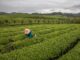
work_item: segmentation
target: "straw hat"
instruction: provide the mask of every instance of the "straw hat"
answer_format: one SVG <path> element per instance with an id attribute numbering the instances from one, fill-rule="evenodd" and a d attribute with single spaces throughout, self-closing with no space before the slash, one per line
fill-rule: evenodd
<path id="1" fill-rule="evenodd" d="M 24 31 L 24 34 L 28 34 L 32 31 L 31 30 L 26 28 Z"/>

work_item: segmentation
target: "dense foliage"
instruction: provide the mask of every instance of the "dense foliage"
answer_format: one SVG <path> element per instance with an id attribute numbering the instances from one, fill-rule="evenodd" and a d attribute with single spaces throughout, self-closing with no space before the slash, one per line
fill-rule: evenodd
<path id="1" fill-rule="evenodd" d="M 65 23 L 70 24 L 71 23 L 75 23 L 79 24 L 80 22 L 80 17 L 71 17 L 59 15 L 42 15 L 28 14 L 23 14 L 17 13 L 19 14 L 6 14 L 0 15 L 0 26 L 5 25 L 23 25 L 28 24 L 26 25 L 31 24 L 64 24 Z"/>
<path id="2" fill-rule="evenodd" d="M 80 55 L 78 54 L 80 51 L 79 46 L 80 44 L 78 43 L 80 38 L 80 24 L 47 24 L 49 25 L 45 24 L 42 24 L 38 25 L 32 25 L 14 26 L 0 27 L 0 60 L 58 60 L 56 59 L 61 60 L 79 60 Z M 36 34 L 38 36 L 31 38 L 33 39 L 26 38 L 24 34 L 23 35 L 23 31 L 26 27 L 31 29 L 34 35 Z M 75 54 L 76 55 L 78 55 L 77 59 L 76 57 Z M 70 50 L 71 48 L 73 49 L 71 50 Z M 69 51 L 69 52 L 67 51 L 68 49 Z M 75 47 L 73 48 L 71 47 Z M 67 54 L 64 54 L 65 53 Z M 63 57 L 60 57 L 61 56 Z"/>

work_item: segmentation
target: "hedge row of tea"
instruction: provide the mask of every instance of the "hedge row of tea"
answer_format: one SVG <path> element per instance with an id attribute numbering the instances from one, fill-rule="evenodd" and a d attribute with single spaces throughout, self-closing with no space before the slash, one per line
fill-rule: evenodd
<path id="1" fill-rule="evenodd" d="M 50 32 L 48 33 L 44 33 L 45 34 L 41 33 L 42 32 L 45 30 L 43 29 L 43 30 L 37 32 L 40 32 L 40 37 L 38 40 L 41 40 L 43 37 L 47 39 L 44 39 L 44 41 L 36 44 L 31 45 L 26 47 L 26 45 L 24 48 L 20 49 L 18 49 L 14 51 L 8 53 L 2 54 L 0 54 L 0 60 L 45 60 L 54 59 L 52 60 L 57 59 L 55 58 L 61 55 L 59 54 L 63 54 L 65 50 L 66 51 L 68 48 L 69 50 L 71 46 L 76 42 L 77 42 L 77 39 L 80 39 L 80 27 L 79 29 L 80 25 L 78 24 L 79 25 L 73 24 L 75 25 L 61 25 L 63 26 L 55 25 L 56 26 L 53 25 L 54 28 L 55 26 L 54 31 L 53 29 L 51 33 Z M 66 60 L 64 59 L 72 60 L 69 58 L 63 58 L 66 56 L 67 57 L 69 54 L 69 57 L 75 56 L 72 54 L 75 54 L 79 56 L 80 56 L 78 53 L 75 53 L 79 51 L 79 44 L 80 46 L 79 42 L 75 47 L 75 48 L 72 49 L 71 52 L 69 52 L 60 59 L 63 60 L 61 59 Z M 34 37 L 32 40 L 36 41 L 36 40 Z M 51 31 L 49 27 L 49 30 L 46 30 L 45 28 L 46 31 Z M 23 45 L 25 42 L 22 42 Z M 20 40 L 16 41 L 17 42 Z M 74 60 L 76 59 L 71 59 Z M 50 28 L 52 29 L 52 27 Z M 56 31 L 55 29 L 56 27 Z M 34 31 L 36 31 L 35 29 Z"/>
<path id="2" fill-rule="evenodd" d="M 69 23 L 67 24 L 74 23 L 80 23 L 80 17 L 73 17 L 59 16 L 50 16 L 46 15 L 48 16 L 42 15 L 34 15 L 20 14 L 12 14 L 14 15 L 10 14 L 5 14 L 7 15 L 0 15 L 0 25 L 18 25 L 31 24 L 56 24 Z"/>
<path id="3" fill-rule="evenodd" d="M 37 36 L 36 39 L 34 36 L 34 38 L 30 40 L 31 39 L 26 39 L 25 36 L 22 31 L 23 31 L 23 30 L 25 26 L 23 27 L 10 27 L 6 29 L 7 28 L 1 28 L 0 30 L 3 30 L 1 31 L 0 32 L 1 36 L 0 34 L 0 53 L 3 53 L 8 52 L 15 49 L 22 48 L 25 46 L 28 46 L 34 44 L 39 43 L 43 41 L 48 39 L 49 38 L 53 38 L 53 35 L 55 37 L 64 33 L 66 33 L 66 31 L 71 31 L 77 28 L 73 27 L 76 25 L 67 25 L 63 24 L 65 25 L 58 25 L 60 26 L 54 25 L 46 25 L 42 26 L 42 25 L 37 26 L 33 27 L 35 26 L 31 27 L 31 28 L 33 32 L 34 35 L 34 33 L 38 35 Z M 12 47 L 14 48 L 11 48 Z"/>
<path id="4" fill-rule="evenodd" d="M 59 60 L 80 60 L 80 41 L 75 47 L 66 54 L 58 59 Z"/>

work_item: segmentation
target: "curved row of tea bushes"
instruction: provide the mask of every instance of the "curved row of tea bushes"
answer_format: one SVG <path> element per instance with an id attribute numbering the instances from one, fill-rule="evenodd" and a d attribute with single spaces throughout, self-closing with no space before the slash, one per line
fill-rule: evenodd
<path id="1" fill-rule="evenodd" d="M 33 38 L 35 38 L 29 39 L 24 37 L 24 35 L 19 35 L 19 36 L 17 35 L 15 38 L 7 39 L 7 38 L 5 40 L 2 40 L 2 41 L 0 39 L 1 43 L 0 44 L 4 44 L 3 48 L 0 49 L 1 50 L 1 53 L 5 53 L 9 51 L 9 52 L 13 50 L 14 50 L 19 48 L 22 48 L 26 46 L 29 46 L 34 44 L 39 43 L 48 39 L 54 38 L 62 34 L 67 33 L 69 31 L 70 32 L 72 30 L 72 31 L 76 29 L 78 29 L 76 27 L 70 26 L 69 27 L 65 27 L 66 28 L 62 27 L 62 28 L 59 28 L 54 31 L 52 31 L 52 28 L 48 30 L 45 30 L 45 31 L 51 31 L 51 32 L 49 32 L 49 33 L 47 32 L 47 33 L 45 33 L 45 34 L 43 33 L 43 34 L 39 34 L 39 36 Z M 6 48 L 6 45 L 8 48 Z M 42 32 L 44 31 L 43 29 Z M 53 36 L 55 36 L 53 37 Z M 41 32 L 41 31 L 40 31 Z M 17 36 L 18 36 L 18 37 Z M 5 40 L 6 40 L 6 41 Z"/>
<path id="2" fill-rule="evenodd" d="M 56 60 L 80 60 L 80 38 L 79 41 L 77 45 L 67 53 L 58 59 Z"/>
<path id="3" fill-rule="evenodd" d="M 59 53 L 60 53 L 65 50 L 68 46 L 70 46 L 71 43 L 76 41 L 77 39 L 78 37 L 79 39 L 80 33 L 80 29 L 79 28 L 75 30 L 68 33 L 62 34 L 62 35 L 55 38 L 50 39 L 41 43 L 37 44 L 27 47 L 24 48 L 19 50 L 16 50 L 12 52 L 1 55 L 0 54 L 0 59 L 3 60 L 47 60 L 49 58 L 53 58 L 59 55 Z"/>

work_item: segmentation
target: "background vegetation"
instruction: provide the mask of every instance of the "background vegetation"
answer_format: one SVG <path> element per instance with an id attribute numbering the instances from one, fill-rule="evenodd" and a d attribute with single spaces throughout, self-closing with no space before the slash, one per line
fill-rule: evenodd
<path id="1" fill-rule="evenodd" d="M 80 58 L 80 18 L 78 14 L 65 14 L 59 13 L 45 14 L 41 14 L 35 13 L 31 14 L 21 13 L 6 13 L 2 12 L 4 13 L 0 13 L 0 60 L 79 60 Z M 31 38 L 26 37 L 23 32 L 25 28 L 28 28 L 32 30 L 32 33 L 34 37 L 30 39 Z M 35 35 L 36 33 L 36 37 Z"/>

